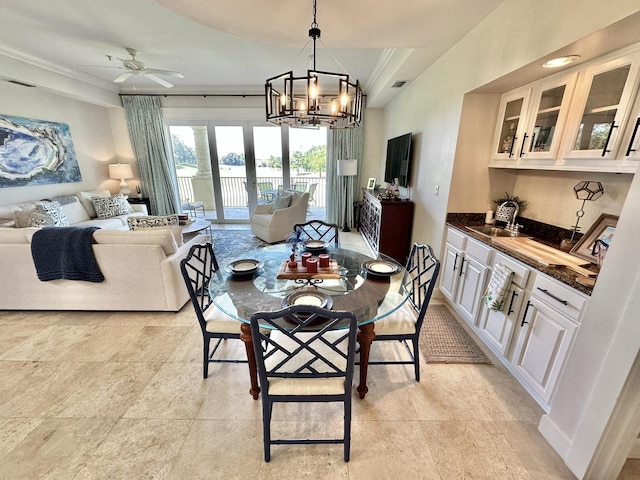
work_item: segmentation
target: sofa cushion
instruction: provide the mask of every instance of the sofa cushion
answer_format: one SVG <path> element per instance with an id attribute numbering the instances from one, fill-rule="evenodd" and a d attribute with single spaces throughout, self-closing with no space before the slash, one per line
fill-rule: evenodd
<path id="1" fill-rule="evenodd" d="M 53 225 L 58 226 L 69 226 L 68 218 L 65 213 L 60 204 L 56 200 L 51 202 L 42 202 L 37 204 L 35 208 L 35 213 L 47 215 L 53 220 Z M 31 224 L 31 216 L 28 216 L 29 226 L 37 226 Z"/>
<path id="2" fill-rule="evenodd" d="M 93 205 L 98 218 L 103 219 L 109 218 L 120 215 L 124 215 L 129 213 L 129 206 L 125 197 L 121 194 L 119 194 L 106 198 L 97 196 L 92 198 Z"/>
<path id="3" fill-rule="evenodd" d="M 276 195 L 276 196 L 272 204 L 271 213 L 281 209 L 287 208 L 291 204 L 292 196 L 284 194 L 282 195 Z"/>
<path id="4" fill-rule="evenodd" d="M 178 247 L 171 232 L 166 229 L 151 229 L 136 231 L 129 231 L 107 230 L 100 229 L 95 232 L 93 237 L 95 242 L 99 244 L 147 245 L 159 245 L 167 256 L 173 254 L 177 251 Z"/>
<path id="5" fill-rule="evenodd" d="M 157 216 L 131 216 L 127 218 L 127 222 L 129 229 L 135 231 L 151 229 L 167 229 L 171 231 L 178 246 L 183 245 L 182 234 L 182 228 L 179 224 L 179 219 L 177 214 L 171 214 L 173 215 Z"/>
<path id="6" fill-rule="evenodd" d="M 9 221 L 14 221 L 14 216 L 16 211 L 21 211 L 22 209 L 17 205 L 8 205 L 0 207 L 0 222 L 5 223 Z"/>
<path id="7" fill-rule="evenodd" d="M 69 197 L 64 197 L 72 200 L 65 203 L 61 203 L 62 208 L 67 216 L 70 225 L 91 219 L 88 213 L 77 197 L 73 196 Z M 58 201 L 58 199 L 52 199 Z"/>
<path id="8" fill-rule="evenodd" d="M 39 229 L 37 228 L 0 228 L 0 244 L 24 244 L 29 243 L 29 239 L 27 234 L 32 234 Z"/>
<path id="9" fill-rule="evenodd" d="M 16 228 L 24 228 L 29 226 L 28 221 L 29 213 L 35 211 L 35 204 L 32 204 L 28 207 L 24 208 L 14 211 L 14 219 Z"/>
<path id="10" fill-rule="evenodd" d="M 251 222 L 262 227 L 267 228 L 270 222 L 271 222 L 272 216 L 271 214 L 254 214 L 252 217 Z"/>
<path id="11" fill-rule="evenodd" d="M 109 190 L 96 190 L 92 191 L 79 191 L 77 196 L 80 202 L 83 206 L 87 212 L 90 218 L 94 218 L 98 216 L 97 215 L 93 205 L 92 198 L 95 197 L 100 197 L 107 198 L 111 196 Z"/>

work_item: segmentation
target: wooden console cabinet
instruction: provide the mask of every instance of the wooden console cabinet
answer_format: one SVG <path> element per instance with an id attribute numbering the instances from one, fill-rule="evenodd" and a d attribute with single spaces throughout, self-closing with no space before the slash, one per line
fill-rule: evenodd
<path id="1" fill-rule="evenodd" d="M 411 237 L 414 203 L 406 199 L 392 200 L 381 200 L 377 198 L 377 191 L 363 189 L 363 202 L 361 215 L 360 230 L 365 240 L 376 254 L 381 253 L 388 255 L 403 265 L 405 264 L 411 248 Z"/>

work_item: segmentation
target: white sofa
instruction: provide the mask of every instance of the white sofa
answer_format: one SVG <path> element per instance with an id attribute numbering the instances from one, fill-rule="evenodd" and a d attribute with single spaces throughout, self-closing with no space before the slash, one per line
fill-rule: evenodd
<path id="1" fill-rule="evenodd" d="M 268 243 L 274 243 L 284 241 L 293 231 L 293 226 L 298 223 L 304 223 L 306 219 L 309 196 L 308 192 L 303 193 L 294 191 L 290 191 L 291 201 L 288 207 L 272 211 L 272 203 L 263 204 L 259 204 L 251 218 L 251 230 L 253 234 Z"/>
<path id="2" fill-rule="evenodd" d="M 0 277 L 0 310 L 91 310 L 114 311 L 179 311 L 189 299 L 180 271 L 179 265 L 193 244 L 209 241 L 209 235 L 199 235 L 183 245 L 178 246 L 172 232 L 164 229 L 153 229 L 138 231 L 126 231 L 102 229 L 96 231 L 93 236 L 95 243 L 92 247 L 96 259 L 105 280 L 99 283 L 62 279 L 43 282 L 38 279 L 31 252 L 31 238 L 38 228 L 0 228 L 0 265 L 3 273 Z"/>
<path id="3" fill-rule="evenodd" d="M 106 229 L 113 229 L 128 230 L 127 218 L 131 216 L 138 216 L 149 215 L 144 204 L 128 204 L 129 213 L 108 218 L 98 218 L 91 199 L 94 195 L 104 198 L 111 196 L 108 190 L 95 190 L 97 191 L 78 192 L 74 195 L 56 197 L 45 200 L 25 202 L 11 205 L 0 206 L 0 228 L 22 228 L 27 227 L 27 218 L 29 213 L 35 211 L 36 205 L 43 201 L 58 201 L 67 217 L 70 226 L 88 227 L 95 226 Z"/>

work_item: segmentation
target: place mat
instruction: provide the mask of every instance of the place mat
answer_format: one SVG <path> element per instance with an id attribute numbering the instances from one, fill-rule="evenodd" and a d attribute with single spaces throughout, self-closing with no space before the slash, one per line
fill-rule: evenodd
<path id="1" fill-rule="evenodd" d="M 430 305 L 427 310 L 420 334 L 419 345 L 422 355 L 427 363 L 462 363 L 491 364 L 491 362 L 445 305 Z"/>

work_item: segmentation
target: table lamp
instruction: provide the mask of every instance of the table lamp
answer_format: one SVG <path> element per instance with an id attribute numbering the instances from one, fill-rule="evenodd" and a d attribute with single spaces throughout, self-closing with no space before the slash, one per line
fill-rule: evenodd
<path id="1" fill-rule="evenodd" d="M 109 164 L 109 177 L 112 179 L 119 179 L 120 181 L 121 194 L 128 198 L 131 193 L 129 189 L 127 184 L 126 179 L 130 179 L 134 177 L 131 166 L 128 164 Z"/>
<path id="2" fill-rule="evenodd" d="M 343 181 L 345 186 L 345 204 L 344 219 L 342 231 L 345 232 L 350 232 L 347 220 L 348 209 L 349 199 L 349 194 L 348 181 L 346 177 L 355 176 L 357 175 L 357 159 L 348 159 L 346 160 L 338 160 L 337 165 L 337 175 L 345 178 Z"/>
<path id="3" fill-rule="evenodd" d="M 576 213 L 577 218 L 570 241 L 571 243 L 576 242 L 574 238 L 579 229 L 579 221 L 584 215 L 584 206 L 587 201 L 594 201 L 599 198 L 605 193 L 601 182 L 595 181 L 582 181 L 577 184 L 573 188 L 576 198 L 583 201 L 581 207 Z"/>

